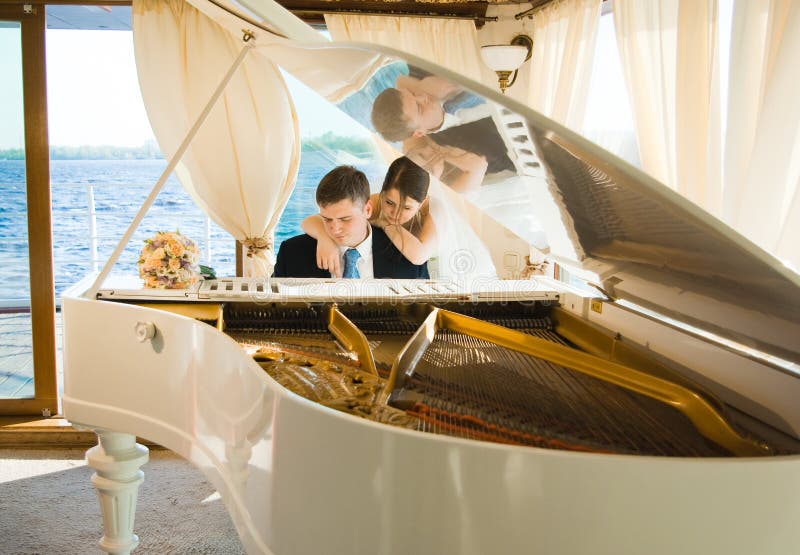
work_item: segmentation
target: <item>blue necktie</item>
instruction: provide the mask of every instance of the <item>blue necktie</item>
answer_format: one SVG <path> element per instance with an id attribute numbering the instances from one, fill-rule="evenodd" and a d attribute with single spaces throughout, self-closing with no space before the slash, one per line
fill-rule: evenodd
<path id="1" fill-rule="evenodd" d="M 361 255 L 356 248 L 349 248 L 344 255 L 344 265 L 343 278 L 361 278 L 357 267 L 357 262 Z"/>

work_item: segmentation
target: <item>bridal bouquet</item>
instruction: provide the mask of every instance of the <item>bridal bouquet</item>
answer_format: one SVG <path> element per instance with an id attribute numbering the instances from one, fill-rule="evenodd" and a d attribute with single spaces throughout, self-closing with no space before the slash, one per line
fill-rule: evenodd
<path id="1" fill-rule="evenodd" d="M 200 256 L 199 248 L 193 241 L 177 232 L 157 232 L 155 236 L 146 240 L 138 261 L 139 276 L 144 280 L 144 287 L 164 289 L 177 289 L 186 288 L 198 281 L 200 273 L 198 264 Z"/>

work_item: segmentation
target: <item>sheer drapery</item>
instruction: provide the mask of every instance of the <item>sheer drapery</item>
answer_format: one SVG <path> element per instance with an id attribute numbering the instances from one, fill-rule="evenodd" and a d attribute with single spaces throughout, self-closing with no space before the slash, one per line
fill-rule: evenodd
<path id="1" fill-rule="evenodd" d="M 800 233 L 800 156 L 800 105 L 797 101 L 795 69 L 800 53 L 800 3 L 784 0 L 734 0 L 727 98 L 720 83 L 720 42 L 718 5 L 716 0 L 666 0 L 659 2 L 615 1 L 614 18 L 623 67 L 632 101 L 643 169 L 716 216 L 772 254 L 800 269 L 800 247 L 795 239 Z M 727 112 L 723 121 L 722 108 L 727 100 Z"/>
<path id="2" fill-rule="evenodd" d="M 563 0 L 555 2 L 535 12 L 533 19 L 533 35 L 534 45 L 530 62 L 530 79 L 527 102 L 532 108 L 573 129 L 580 130 L 583 125 L 594 54 L 602 0 Z"/>
<path id="3" fill-rule="evenodd" d="M 269 60 L 254 50 L 247 55 L 175 170 L 183 186 L 201 208 L 219 225 L 248 248 L 244 271 L 246 276 L 266 276 L 272 272 L 272 232 L 288 199 L 296 177 L 300 153 L 299 136 L 295 112 L 280 72 Z M 169 158 L 173 155 L 221 79 L 244 46 L 243 41 L 183 1 L 136 0 L 133 5 L 133 33 L 139 80 L 148 116 L 163 153 Z"/>
<path id="4" fill-rule="evenodd" d="M 438 246 L 436 253 L 436 264 L 437 276 L 442 279 L 450 279 L 458 283 L 463 283 L 468 286 L 475 285 L 476 280 L 497 278 L 495 266 L 498 261 L 494 259 L 480 237 L 485 237 L 491 222 L 485 222 L 488 218 L 468 203 L 464 197 L 432 176 L 429 190 L 430 206 L 430 213 L 436 225 Z"/>
<path id="5" fill-rule="evenodd" d="M 404 51 L 433 62 L 478 81 L 481 77 L 481 63 L 475 27 L 471 20 L 401 17 L 392 17 L 344 14 L 325 14 L 326 24 L 333 40 L 344 41 L 370 42 L 387 46 Z"/>
<path id="6" fill-rule="evenodd" d="M 619 51 L 632 105 L 642 168 L 653 176 L 712 213 L 718 214 L 721 200 L 720 155 L 721 151 L 718 53 L 717 42 L 717 0 L 673 0 L 653 1 L 616 0 L 613 13 Z"/>
<path id="7" fill-rule="evenodd" d="M 800 103 L 798 99 L 797 68 L 800 57 L 800 3 L 794 0 L 737 1 L 734 5 L 731 50 L 731 59 L 725 152 L 725 183 L 723 217 L 730 225 L 777 257 L 789 262 L 800 272 L 800 138 Z"/>

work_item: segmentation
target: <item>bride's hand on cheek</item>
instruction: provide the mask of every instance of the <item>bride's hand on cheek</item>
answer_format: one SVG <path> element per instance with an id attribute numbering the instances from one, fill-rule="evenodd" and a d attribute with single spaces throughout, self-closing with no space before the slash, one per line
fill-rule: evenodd
<path id="1" fill-rule="evenodd" d="M 390 223 L 383 212 L 381 212 L 376 219 L 371 222 L 374 226 L 382 229 L 389 225 Z"/>

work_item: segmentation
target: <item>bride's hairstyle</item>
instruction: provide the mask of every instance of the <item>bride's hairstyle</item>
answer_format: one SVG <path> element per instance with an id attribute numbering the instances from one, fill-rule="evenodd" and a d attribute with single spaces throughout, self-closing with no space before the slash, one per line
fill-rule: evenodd
<path id="1" fill-rule="evenodd" d="M 405 156 L 403 156 L 393 161 L 389 167 L 381 191 L 381 195 L 393 189 L 399 192 L 401 206 L 406 198 L 410 198 L 422 204 L 427 197 L 430 181 L 430 176 L 428 172 Z M 420 225 L 420 216 L 418 211 L 414 216 L 412 225 Z"/>
<path id="2" fill-rule="evenodd" d="M 426 199 L 430 182 L 430 177 L 427 171 L 415 163 L 405 156 L 402 156 L 391 163 L 385 177 L 381 192 L 397 189 L 402 199 L 409 197 L 421 203 Z"/>

